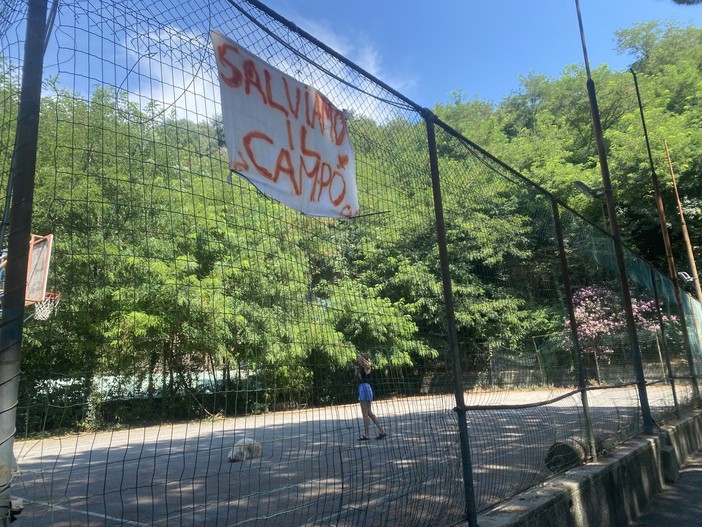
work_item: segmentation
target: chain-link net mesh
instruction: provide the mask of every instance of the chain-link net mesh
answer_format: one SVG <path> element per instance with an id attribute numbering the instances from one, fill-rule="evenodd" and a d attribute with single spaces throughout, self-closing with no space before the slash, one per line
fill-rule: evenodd
<path id="1" fill-rule="evenodd" d="M 452 525 L 464 518 L 467 506 L 482 511 L 640 432 L 641 416 L 634 353 L 623 315 L 622 292 L 612 238 L 560 204 L 533 184 L 445 126 L 437 128 L 437 153 L 454 305 L 445 302 L 425 116 L 415 106 L 287 23 L 245 1 L 173 3 L 162 1 L 61 2 L 47 46 L 32 230 L 56 236 L 48 286 L 61 294 L 61 307 L 47 320 L 26 322 L 15 448 L 18 466 L 11 493 L 25 499 L 24 524 L 235 525 Z M 266 197 L 228 170 L 215 61 L 208 33 L 217 29 L 283 72 L 319 90 L 349 115 L 348 128 L 355 149 L 361 216 L 344 221 L 305 217 Z M 653 413 L 661 420 L 695 397 L 690 360 L 700 360 L 699 305 L 684 292 L 679 302 L 671 281 L 628 252 L 627 263 L 639 346 Z M 18 102 L 24 4 L 5 0 L 0 14 L 1 68 L 0 176 L 8 183 Z M 464 386 L 476 504 L 466 503 L 454 387 Z M 358 352 L 372 360 L 373 410 L 381 427 L 364 428 L 354 372 Z M 447 345 L 448 312 L 454 315 L 463 378 L 455 379 L 452 350 Z M 578 371 L 582 364 L 590 411 L 585 412 Z"/>

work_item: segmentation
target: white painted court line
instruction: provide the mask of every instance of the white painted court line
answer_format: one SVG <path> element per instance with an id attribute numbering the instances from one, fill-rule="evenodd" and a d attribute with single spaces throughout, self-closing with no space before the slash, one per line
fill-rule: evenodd
<path id="1" fill-rule="evenodd" d="M 130 525 L 140 527 L 149 527 L 153 524 L 140 523 L 133 521 L 101 514 L 62 506 L 48 502 L 32 500 L 24 497 L 13 497 L 11 498 L 20 500 L 25 504 L 30 504 L 42 506 L 54 510 L 70 511 L 73 514 L 79 514 L 90 517 L 99 518 L 108 521 L 112 521 L 119 522 L 120 525 Z"/>

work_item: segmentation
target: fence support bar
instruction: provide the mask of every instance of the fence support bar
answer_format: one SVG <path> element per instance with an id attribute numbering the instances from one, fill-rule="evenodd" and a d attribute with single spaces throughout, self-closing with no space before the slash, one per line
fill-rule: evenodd
<path id="1" fill-rule="evenodd" d="M 575 0 L 581 38 L 582 47 L 587 77 L 586 85 L 590 106 L 593 128 L 598 154 L 600 169 L 610 222 L 610 227 L 619 274 L 619 278 L 625 315 L 630 348 L 632 353 L 642 416 L 644 433 L 651 435 L 655 432 L 651 413 L 636 326 L 633 311 L 631 295 L 626 269 L 623 245 L 616 215 L 616 209 L 608 164 L 596 94 L 595 85 L 591 75 L 585 40 L 579 1 Z"/>
<path id="2" fill-rule="evenodd" d="M 674 375 L 671 362 L 668 341 L 665 332 L 665 326 L 657 284 L 657 276 L 653 266 L 649 265 L 650 271 L 651 281 L 653 289 L 657 315 L 659 326 L 661 333 L 662 348 L 665 355 L 666 371 L 671 387 L 676 416 L 681 418 L 681 414 L 677 397 Z"/>
<path id="3" fill-rule="evenodd" d="M 593 429 L 592 420 L 589 404 L 587 388 L 587 382 L 584 369 L 583 358 L 578 336 L 577 323 L 572 297 L 572 292 L 561 219 L 558 206 L 558 202 L 554 199 L 550 199 L 551 203 L 555 229 L 558 242 L 558 246 L 563 279 L 564 290 L 574 351 L 575 352 L 578 375 L 578 387 L 580 391 L 585 425 L 585 430 L 592 460 L 597 462 L 597 447 Z"/>
<path id="4" fill-rule="evenodd" d="M 447 339 L 453 370 L 457 418 L 459 431 L 466 506 L 465 514 L 470 527 L 478 527 L 477 518 L 477 510 L 474 491 L 469 437 L 467 424 L 463 380 L 463 374 L 456 329 L 455 316 L 447 244 L 439 171 L 434 121 L 432 113 L 426 110 L 424 116 L 427 132 L 430 167 L 431 172 L 437 237 L 446 310 L 447 328 Z"/>

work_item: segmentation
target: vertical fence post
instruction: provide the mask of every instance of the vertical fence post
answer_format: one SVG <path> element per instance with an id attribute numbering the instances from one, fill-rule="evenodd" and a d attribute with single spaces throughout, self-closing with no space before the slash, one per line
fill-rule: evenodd
<path id="1" fill-rule="evenodd" d="M 21 88 L 14 150 L 10 177 L 14 179 L 8 241 L 8 253 L 3 300 L 2 318 L 0 324 L 0 516 L 3 526 L 11 522 L 11 502 L 10 489 L 14 457 L 13 452 L 20 367 L 22 335 L 35 176 L 40 104 L 47 5 L 47 0 L 29 0 L 28 7 L 26 37 L 24 48 Z"/>
<path id="2" fill-rule="evenodd" d="M 592 460 L 597 462 L 597 450 L 588 398 L 587 385 L 584 368 L 582 353 L 580 346 L 574 307 L 573 305 L 571 285 L 562 227 L 558 204 L 554 196 L 549 195 L 551 203 L 556 234 L 558 242 L 558 247 L 562 272 L 564 289 L 573 345 L 575 351 L 578 373 L 578 386 L 580 391 L 585 425 L 585 430 Z"/>
<path id="3" fill-rule="evenodd" d="M 698 300 L 700 300 L 700 293 L 699 278 L 697 275 L 696 266 L 692 249 L 678 192 L 670 154 L 668 147 L 667 140 L 664 140 L 664 145 L 677 202 L 679 214 L 681 222 L 682 231 L 688 254 L 688 258 L 694 277 L 696 289 L 698 293 Z M 692 378 L 694 392 L 699 404 L 700 395 L 696 370 L 691 348 L 688 355 L 689 368 Z M 673 278 L 676 284 L 679 284 L 677 272 Z M 695 320 L 695 331 L 699 339 L 699 332 Z M 680 301 L 681 311 L 684 311 L 684 306 Z"/>
<path id="4" fill-rule="evenodd" d="M 459 431 L 465 495 L 466 503 L 466 518 L 470 527 L 477 527 L 477 510 L 474 491 L 469 437 L 467 424 L 461 359 L 458 347 L 452 291 L 452 285 L 449 266 L 447 243 L 437 154 L 434 117 L 430 111 L 425 110 L 424 115 L 427 131 L 430 167 L 431 173 L 437 236 L 446 309 L 447 327 L 447 340 L 453 368 L 457 418 Z"/>
<path id="5" fill-rule="evenodd" d="M 685 320 L 684 307 L 680 295 L 680 291 L 679 280 L 677 274 L 675 261 L 672 250 L 663 201 L 652 155 L 643 106 L 639 88 L 638 79 L 634 69 L 630 68 L 633 77 L 647 150 L 651 172 L 652 184 L 656 201 L 656 205 L 662 237 L 664 244 L 670 277 L 674 284 L 674 291 L 676 299 L 678 303 L 684 344 L 690 361 L 692 375 L 693 391 L 695 398 L 699 400 L 699 389 L 692 359 L 691 345 Z M 671 381 L 675 397 L 674 378 L 671 375 Z M 655 279 L 654 281 L 654 291 L 655 289 Z M 696 278 L 696 285 L 698 281 Z"/>
<path id="6" fill-rule="evenodd" d="M 688 363 L 688 369 L 693 390 L 693 394 L 699 407 L 702 403 L 699 387 L 697 369 L 695 361 L 695 356 L 692 349 L 692 343 L 690 339 L 690 332 L 688 326 L 686 311 L 680 286 L 678 280 L 673 280 L 675 297 L 679 307 L 678 311 L 680 319 L 681 331 L 686 351 L 686 356 Z M 696 319 L 694 311 L 691 314 L 693 329 L 697 341 L 699 344 L 699 333 L 697 328 L 701 322 Z"/>
<path id="7" fill-rule="evenodd" d="M 668 342 L 665 333 L 665 325 L 662 312 L 660 306 L 660 300 L 658 292 L 658 287 L 656 283 L 656 279 L 657 277 L 653 266 L 649 265 L 657 316 L 661 333 L 661 338 L 663 349 L 665 355 L 666 371 L 672 392 L 676 416 L 680 417 L 681 415 L 677 397 L 675 382 L 670 357 Z"/>
<path id="8" fill-rule="evenodd" d="M 635 373 L 642 415 L 644 433 L 653 435 L 653 421 L 651 413 L 637 332 L 636 324 L 633 313 L 633 308 L 624 255 L 623 245 L 616 215 L 616 207 L 614 203 L 613 193 L 605 151 L 603 136 L 596 99 L 594 82 L 589 78 L 586 85 L 591 105 L 596 138 L 597 138 L 600 165 L 610 219 L 610 225 L 618 271 L 629 342 L 633 357 Z"/>
<path id="9" fill-rule="evenodd" d="M 631 295 L 625 263 L 623 245 L 616 215 L 616 210 L 603 135 L 594 82 L 592 78 L 588 59 L 579 1 L 575 0 L 587 78 L 586 84 L 590 107 L 594 134 L 597 148 L 601 174 L 610 222 L 610 227 L 617 264 L 628 335 L 629 343 L 632 353 L 641 409 L 644 433 L 653 434 L 653 419 L 651 413 L 636 326 L 633 311 Z"/>

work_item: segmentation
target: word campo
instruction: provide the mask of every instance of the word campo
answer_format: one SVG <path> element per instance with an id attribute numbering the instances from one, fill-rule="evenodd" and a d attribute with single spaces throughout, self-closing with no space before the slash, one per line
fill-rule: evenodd
<path id="1" fill-rule="evenodd" d="M 295 195 L 301 196 L 305 188 L 309 187 L 308 199 L 311 203 L 326 200 L 335 207 L 341 206 L 347 196 L 347 184 L 344 172 L 349 164 L 349 156 L 342 147 L 349 141 L 345 115 L 324 96 L 315 90 L 295 81 L 291 81 L 280 72 L 266 68 L 264 64 L 247 57 L 244 52 L 230 43 L 223 43 L 216 46 L 217 59 L 220 64 L 220 77 L 227 86 L 235 90 L 243 90 L 246 96 L 256 97 L 266 107 L 279 112 L 284 122 L 284 131 L 274 134 L 255 129 L 243 132 L 230 168 L 235 171 L 245 173 L 253 168 L 259 174 L 277 185 L 281 177 L 289 182 Z M 336 160 L 325 159 L 323 153 L 313 147 L 320 136 L 331 145 Z M 340 215 L 349 217 L 359 215 L 347 202 L 340 211 Z M 304 186 L 305 178 L 312 183 Z"/>

